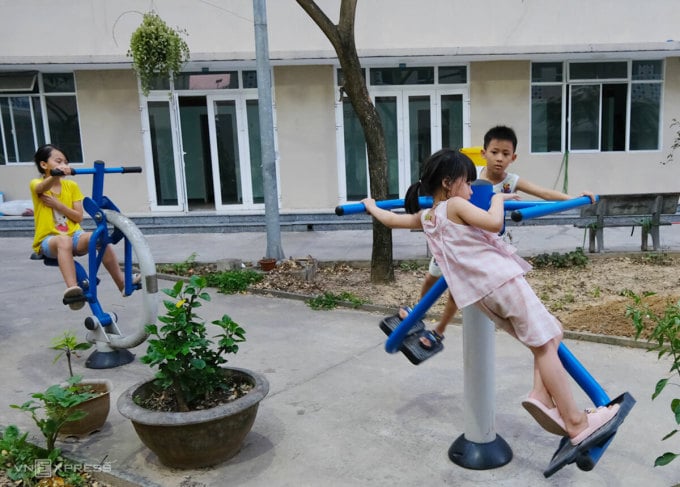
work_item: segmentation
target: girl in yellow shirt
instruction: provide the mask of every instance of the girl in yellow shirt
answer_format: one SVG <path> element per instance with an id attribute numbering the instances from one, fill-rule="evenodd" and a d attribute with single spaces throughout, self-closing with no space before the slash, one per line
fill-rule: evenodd
<path id="1" fill-rule="evenodd" d="M 53 169 L 59 169 L 66 175 L 71 174 L 68 158 L 62 150 L 51 144 L 39 147 L 34 156 L 34 161 L 42 177 L 29 181 L 34 210 L 35 231 L 33 250 L 44 257 L 56 259 L 67 287 L 64 298 L 76 298 L 83 295 L 83 291 L 77 284 L 74 256 L 87 255 L 91 232 L 84 232 L 80 225 L 83 219 L 83 195 L 77 183 L 62 176 L 52 176 L 49 172 Z M 102 261 L 121 293 L 124 289 L 124 277 L 112 246 L 107 245 Z M 85 303 L 85 298 L 68 304 L 73 310 L 81 309 Z M 135 276 L 133 282 L 138 282 L 141 276 Z"/>

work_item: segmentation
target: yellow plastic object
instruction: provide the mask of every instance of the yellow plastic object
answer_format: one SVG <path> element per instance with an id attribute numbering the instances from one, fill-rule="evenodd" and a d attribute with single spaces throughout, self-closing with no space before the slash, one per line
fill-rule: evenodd
<path id="1" fill-rule="evenodd" d="M 483 146 L 475 146 L 473 147 L 469 147 L 461 148 L 460 151 L 471 159 L 476 166 L 486 166 L 486 161 L 482 155 Z"/>

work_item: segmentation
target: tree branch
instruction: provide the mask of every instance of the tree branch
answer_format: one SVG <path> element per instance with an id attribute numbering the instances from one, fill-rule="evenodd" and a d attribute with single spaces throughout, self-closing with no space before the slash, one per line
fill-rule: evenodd
<path id="1" fill-rule="evenodd" d="M 323 11 L 313 0 L 295 0 L 309 16 L 319 27 L 329 40 L 337 52 L 341 47 L 341 37 L 338 28 Z"/>

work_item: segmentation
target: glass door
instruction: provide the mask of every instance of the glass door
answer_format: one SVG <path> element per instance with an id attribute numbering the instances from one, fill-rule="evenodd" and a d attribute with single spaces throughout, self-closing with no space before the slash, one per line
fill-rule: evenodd
<path id="1" fill-rule="evenodd" d="M 236 205 L 246 208 L 261 207 L 264 201 L 262 177 L 258 104 L 257 100 L 234 97 L 214 96 L 209 98 L 209 109 L 211 148 L 211 155 L 213 163 L 213 182 L 215 193 L 215 204 L 217 208 L 232 208 Z"/>
<path id="2" fill-rule="evenodd" d="M 382 93 L 375 96 L 375 105 L 382 120 L 386 142 L 388 165 L 387 173 L 388 181 L 388 198 L 398 198 L 405 193 L 408 186 L 419 178 L 422 164 L 431 153 L 434 145 L 433 134 L 433 96 L 429 93 L 419 93 L 403 90 L 397 90 L 395 94 Z"/>
<path id="3" fill-rule="evenodd" d="M 148 135 L 145 139 L 145 147 L 147 154 L 147 160 L 152 161 L 152 171 L 148 172 L 147 179 L 152 190 L 152 209 L 163 211 L 186 211 L 186 195 L 183 175 L 184 171 L 183 167 L 181 139 L 179 133 L 178 114 L 175 110 L 175 104 L 170 101 L 166 95 L 155 98 L 150 98 L 146 105 L 148 125 L 147 131 Z"/>
<path id="4" fill-rule="evenodd" d="M 186 189 L 187 202 L 189 211 L 215 210 L 215 198 L 213 184 L 213 170 L 210 152 L 210 133 L 207 101 L 205 96 L 178 96 L 179 108 L 184 171 L 183 173 Z"/>

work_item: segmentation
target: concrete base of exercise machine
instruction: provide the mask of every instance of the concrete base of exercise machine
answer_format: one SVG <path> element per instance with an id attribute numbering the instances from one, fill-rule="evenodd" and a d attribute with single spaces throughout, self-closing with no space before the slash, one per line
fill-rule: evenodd
<path id="1" fill-rule="evenodd" d="M 466 439 L 464 434 L 455 440 L 448 451 L 448 456 L 453 463 L 465 468 L 477 470 L 486 470 L 500 467 L 510 462 L 513 456 L 512 450 L 508 444 L 501 436 L 497 435 L 494 441 L 487 443 L 476 443 Z"/>
<path id="2" fill-rule="evenodd" d="M 103 351 L 96 350 L 86 359 L 85 367 L 93 369 L 104 369 L 113 368 L 127 364 L 133 361 L 135 356 L 133 353 L 126 349 L 115 349 L 115 350 L 103 352 Z"/>

